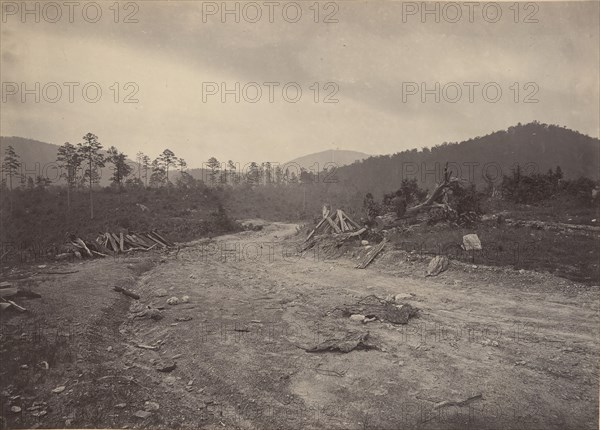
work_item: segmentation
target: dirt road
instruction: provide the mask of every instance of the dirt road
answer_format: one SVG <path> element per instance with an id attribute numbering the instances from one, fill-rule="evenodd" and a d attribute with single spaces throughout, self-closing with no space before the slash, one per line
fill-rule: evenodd
<path id="1" fill-rule="evenodd" d="M 351 259 L 325 260 L 322 255 L 295 253 L 294 224 L 267 224 L 263 230 L 191 243 L 167 257 L 141 257 L 126 261 L 96 261 L 79 265 L 80 273 L 37 286 L 42 295 L 74 284 L 72 276 L 87 280 L 85 291 L 102 291 L 101 297 L 86 303 L 94 310 L 83 316 L 86 335 L 75 363 L 58 363 L 32 385 L 48 395 L 20 393 L 24 411 L 7 419 L 10 425 L 23 428 L 35 422 L 44 427 L 82 427 L 222 428 L 453 429 L 598 429 L 598 292 L 550 275 L 509 271 L 504 269 L 453 265 L 436 278 L 423 278 L 424 262 L 407 261 L 392 250 L 364 270 L 355 269 Z M 372 294 L 382 297 L 402 293 L 411 295 L 406 301 L 420 310 L 405 326 L 376 321 L 365 324 L 350 319 L 338 310 Z M 367 331 L 373 350 L 309 353 L 305 349 L 327 340 Z M 117 278 L 125 282 L 124 272 L 132 272 L 128 286 L 142 296 L 138 302 L 108 290 L 106 284 Z M 26 409 L 35 399 L 47 401 L 49 414 L 32 419 Z M 138 316 L 149 306 L 160 309 L 161 320 Z M 172 296 L 190 299 L 173 306 L 165 303 Z M 59 395 L 48 390 L 59 383 L 67 388 Z M 16 382 L 2 395 L 15 397 Z M 96 286 L 98 273 L 103 273 L 102 288 Z M 58 306 L 50 301 L 31 306 Z M 80 409 L 93 402 L 97 409 Z M 69 298 L 61 300 L 68 312 Z"/>

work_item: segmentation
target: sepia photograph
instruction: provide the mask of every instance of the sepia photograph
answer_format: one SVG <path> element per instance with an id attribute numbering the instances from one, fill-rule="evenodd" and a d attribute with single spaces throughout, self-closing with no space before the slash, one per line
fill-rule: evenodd
<path id="1" fill-rule="evenodd" d="M 461 430 L 596 430 L 600 426 L 600 1 L 568 1 L 218 0 L 0 1 L 0 429 Z"/>

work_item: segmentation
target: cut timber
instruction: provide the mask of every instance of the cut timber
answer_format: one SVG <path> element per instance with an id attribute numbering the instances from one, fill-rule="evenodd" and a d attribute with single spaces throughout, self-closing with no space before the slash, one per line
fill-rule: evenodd
<path id="1" fill-rule="evenodd" d="M 122 232 L 121 232 L 119 236 L 119 243 L 120 251 L 122 252 L 126 251 L 124 249 L 124 236 Z"/>
<path id="2" fill-rule="evenodd" d="M 131 235 L 132 239 L 133 238 L 142 245 L 146 247 L 149 247 L 155 245 L 155 243 L 153 242 L 149 242 L 142 237 L 141 235 L 139 236 L 133 233 Z"/>
<path id="3" fill-rule="evenodd" d="M 336 233 L 341 233 L 341 231 L 340 229 L 330 217 L 326 217 L 326 219 L 329 224 L 333 229 Z"/>
<path id="4" fill-rule="evenodd" d="M 166 239 L 161 235 L 159 233 L 157 230 L 152 230 L 152 233 L 158 238 L 162 241 L 168 246 L 174 246 L 176 245 L 172 242 Z"/>
<path id="5" fill-rule="evenodd" d="M 113 289 L 115 291 L 120 292 L 125 295 L 137 300 L 141 297 L 137 294 L 131 291 L 124 288 L 118 286 L 114 286 Z"/>
<path id="6" fill-rule="evenodd" d="M 83 249 L 84 249 L 87 254 L 91 257 L 93 257 L 92 253 L 91 252 L 86 245 L 80 238 L 76 238 L 75 243 L 77 245 Z"/>
<path id="7" fill-rule="evenodd" d="M 118 246 L 117 246 L 115 241 L 111 234 L 107 232 L 106 235 L 107 238 L 113 251 L 118 253 L 119 251 Z"/>
<path id="8" fill-rule="evenodd" d="M 10 300 L 7 300 L 5 301 L 14 307 L 21 312 L 26 312 L 27 310 L 27 309 L 18 305 L 14 302 Z"/>
<path id="9" fill-rule="evenodd" d="M 162 247 L 168 247 L 168 244 L 166 243 L 162 240 L 155 234 L 153 232 L 149 232 L 147 235 L 151 237 L 154 240 L 162 245 L 164 246 Z"/>
<path id="10" fill-rule="evenodd" d="M 379 244 L 371 250 L 361 262 L 354 267 L 356 268 L 363 269 L 367 267 L 382 250 L 387 242 L 387 238 L 384 238 L 380 244 Z"/>
<path id="11" fill-rule="evenodd" d="M 308 236 L 305 241 L 309 241 L 318 229 L 326 222 L 326 218 L 323 218 L 312 231 Z"/>
<path id="12" fill-rule="evenodd" d="M 145 238 L 146 237 L 154 242 L 159 245 L 159 246 L 164 248 L 166 246 L 158 240 L 154 238 L 149 234 L 146 234 Z"/>
<path id="13" fill-rule="evenodd" d="M 350 237 L 358 236 L 363 233 L 366 232 L 367 229 L 364 227 L 357 231 L 352 232 L 347 236 Z"/>
<path id="14" fill-rule="evenodd" d="M 345 213 L 344 212 L 344 216 L 345 220 L 349 221 L 355 228 L 359 229 L 364 228 L 358 224 L 353 220 Z"/>
<path id="15" fill-rule="evenodd" d="M 8 282 L 4 281 L 2 282 L 0 282 L 0 288 L 7 288 L 12 286 L 12 284 Z"/>
<path id="16" fill-rule="evenodd" d="M 96 254 L 103 257 L 107 257 L 110 255 L 102 253 L 101 252 L 93 251 L 92 251 L 93 254 Z"/>

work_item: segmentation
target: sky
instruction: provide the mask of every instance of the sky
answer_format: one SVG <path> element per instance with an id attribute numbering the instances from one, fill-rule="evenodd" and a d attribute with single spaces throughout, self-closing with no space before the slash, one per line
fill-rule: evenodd
<path id="1" fill-rule="evenodd" d="M 170 1 L 100 2 L 81 2 L 71 8 L 63 2 L 28 2 L 28 13 L 21 2 L 3 2 L 0 35 L 2 98 L 0 106 L 0 135 L 25 137 L 56 144 L 80 142 L 87 131 L 96 134 L 104 147 L 115 146 L 133 159 L 139 150 L 154 158 L 167 147 L 187 161 L 189 167 L 199 167 L 211 157 L 238 162 L 284 162 L 306 154 L 337 148 L 379 155 L 464 140 L 535 120 L 565 126 L 598 138 L 600 115 L 600 7 L 598 2 L 558 2 L 475 4 L 470 12 L 468 3 L 432 3 L 388 1 L 208 2 Z"/>

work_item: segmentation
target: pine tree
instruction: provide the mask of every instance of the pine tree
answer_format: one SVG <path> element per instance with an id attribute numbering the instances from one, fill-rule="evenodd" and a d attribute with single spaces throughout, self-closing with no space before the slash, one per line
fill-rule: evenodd
<path id="1" fill-rule="evenodd" d="M 102 146 L 98 141 L 97 136 L 91 133 L 87 133 L 83 138 L 84 142 L 78 144 L 78 152 L 84 166 L 86 166 L 84 171 L 83 178 L 88 181 L 89 185 L 90 209 L 90 219 L 94 219 L 93 200 L 93 185 L 99 181 L 98 167 L 104 167 L 105 158 L 101 153 Z"/>

